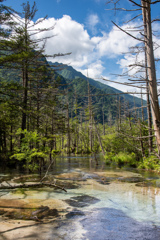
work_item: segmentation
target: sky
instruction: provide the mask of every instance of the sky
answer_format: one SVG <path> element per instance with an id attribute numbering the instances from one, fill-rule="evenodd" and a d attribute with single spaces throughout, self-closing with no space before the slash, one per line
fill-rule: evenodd
<path id="1" fill-rule="evenodd" d="M 128 21 L 137 15 L 141 13 L 141 11 L 136 12 L 130 11 L 120 11 L 108 10 L 114 7 L 111 5 L 107 5 L 105 0 L 37 0 L 36 5 L 38 10 L 33 21 L 35 22 L 47 15 L 47 18 L 41 23 L 39 27 L 49 27 L 54 26 L 54 29 L 49 33 L 42 33 L 41 36 L 55 35 L 54 37 L 49 39 L 46 44 L 46 53 L 49 54 L 66 53 L 70 52 L 72 54 L 61 57 L 48 59 L 53 62 L 58 62 L 68 64 L 89 77 L 102 82 L 123 91 L 137 91 L 139 89 L 110 82 L 102 81 L 100 79 L 105 78 L 113 81 L 128 82 L 127 78 L 119 76 L 127 72 L 128 69 L 131 76 L 135 74 L 137 68 L 129 68 L 128 66 L 134 63 L 135 59 L 139 62 L 143 61 L 144 57 L 143 53 L 139 53 L 138 56 L 130 52 L 130 48 L 138 46 L 139 42 L 133 38 L 118 29 L 112 22 L 113 21 L 122 28 L 129 30 L 138 27 L 142 25 L 142 15 L 133 21 Z M 160 49 L 156 46 L 160 45 L 160 22 L 156 22 L 152 25 L 155 34 L 153 38 L 155 42 L 155 57 L 160 59 Z M 24 0 L 5 0 L 5 5 L 10 6 L 19 13 L 22 12 L 22 3 L 27 2 Z M 160 3 L 152 6 L 152 18 L 160 18 Z M 126 0 L 120 0 L 121 4 L 116 7 L 124 7 L 127 9 L 133 9 L 133 4 Z M 157 78 L 160 78 L 159 62 L 156 63 L 157 73 Z M 131 32 L 135 37 L 139 37 L 139 32 L 135 31 Z M 34 1 L 33 0 L 29 0 L 30 5 L 32 6 Z M 144 73 L 139 73 L 139 78 Z"/>

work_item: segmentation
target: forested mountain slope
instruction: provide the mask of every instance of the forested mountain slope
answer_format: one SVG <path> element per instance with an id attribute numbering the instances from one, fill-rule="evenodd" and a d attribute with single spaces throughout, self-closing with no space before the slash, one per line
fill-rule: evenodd
<path id="1" fill-rule="evenodd" d="M 69 113 L 70 117 L 75 117 L 75 111 L 78 116 L 83 113 L 84 116 L 88 109 L 88 87 L 91 100 L 92 108 L 96 121 L 101 123 L 111 121 L 113 124 L 120 113 L 120 111 L 122 116 L 130 116 L 134 117 L 136 114 L 141 116 L 141 109 L 135 111 L 131 111 L 134 107 L 138 108 L 141 107 L 141 99 L 132 96 L 128 94 L 121 94 L 122 92 L 114 88 L 100 82 L 92 79 L 85 76 L 80 72 L 76 71 L 73 67 L 57 63 L 47 62 L 45 58 L 41 58 L 41 61 L 47 66 L 48 70 L 46 77 L 46 81 L 51 81 L 59 79 L 59 89 L 65 91 L 65 94 L 63 96 L 63 101 L 65 104 L 67 98 L 66 93 L 68 88 L 69 109 Z M 11 80 L 17 82 L 21 81 L 20 77 L 21 73 L 18 69 L 4 69 L 0 68 L 0 75 L 1 79 L 5 78 L 5 81 L 9 82 Z M 148 114 L 145 107 L 144 112 L 145 119 Z M 143 105 L 146 105 L 146 101 L 143 101 Z M 54 69 L 54 73 L 50 68 Z M 130 111 L 127 110 L 130 109 Z"/>
<path id="2" fill-rule="evenodd" d="M 135 111 L 130 110 L 136 107 L 137 108 L 141 107 L 141 99 L 128 94 L 122 94 L 122 91 L 119 90 L 102 83 L 94 80 L 85 76 L 80 72 L 76 71 L 73 67 L 57 63 L 53 63 L 49 62 L 50 66 L 54 66 L 58 74 L 60 74 L 66 81 L 68 83 L 70 96 L 70 102 L 72 97 L 72 101 L 73 103 L 73 98 L 77 98 L 78 105 L 82 107 L 86 104 L 87 106 L 88 96 L 88 83 L 89 81 L 89 86 L 92 103 L 93 110 L 96 117 L 98 121 L 102 123 L 103 113 L 106 120 L 110 118 L 114 121 L 116 118 L 119 111 L 119 106 L 121 106 L 121 114 L 129 115 L 128 108 L 130 111 L 130 116 L 134 116 L 138 113 L 141 117 L 141 109 Z M 144 116 L 146 119 L 147 113 L 146 108 L 144 108 Z M 146 101 L 143 100 L 143 105 L 146 106 Z"/>

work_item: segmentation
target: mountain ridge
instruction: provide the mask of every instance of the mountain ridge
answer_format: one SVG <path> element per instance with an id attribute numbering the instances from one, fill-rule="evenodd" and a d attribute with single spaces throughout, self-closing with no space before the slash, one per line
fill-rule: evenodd
<path id="1" fill-rule="evenodd" d="M 56 69 L 56 72 L 62 76 L 66 81 L 72 89 L 72 91 L 76 93 L 79 104 L 83 104 L 84 98 L 86 102 L 87 101 L 87 97 L 88 81 L 90 86 L 91 94 L 95 111 L 95 115 L 98 121 L 102 123 L 102 115 L 104 110 L 105 114 L 105 115 L 108 120 L 110 113 L 115 120 L 117 117 L 118 109 L 118 105 L 117 101 L 120 99 L 122 105 L 126 105 L 125 107 L 123 106 L 124 110 L 122 109 L 122 114 L 124 114 L 123 112 L 125 112 L 128 107 L 131 111 L 134 107 L 139 108 L 141 107 L 141 99 L 137 97 L 135 97 L 129 94 L 125 94 L 121 91 L 115 88 L 109 86 L 98 81 L 96 81 L 90 78 L 88 78 L 80 72 L 77 71 L 71 66 L 66 65 L 58 63 L 53 63 L 49 62 L 50 66 Z M 147 111 L 145 107 L 144 114 L 146 120 L 147 117 Z M 75 95 L 75 94 L 70 91 L 70 96 L 71 94 L 74 99 Z M 144 100 L 143 99 L 143 103 L 144 107 L 146 105 L 146 101 Z M 139 116 L 141 116 L 141 110 L 136 110 L 139 111 Z M 118 99 L 117 95 L 119 95 Z"/>
<path id="2" fill-rule="evenodd" d="M 125 95 L 126 100 L 133 101 L 131 102 L 135 104 L 139 104 L 137 105 L 141 106 L 141 99 L 137 97 L 131 95 L 127 93 L 127 94 L 122 92 L 122 91 L 108 85 L 87 77 L 80 72 L 76 70 L 71 66 L 65 65 L 61 63 L 56 62 L 54 63 L 49 62 L 50 65 L 53 66 L 51 65 L 57 66 L 61 66 L 61 70 L 57 70 L 57 73 L 61 75 L 64 79 L 72 80 L 77 78 L 81 78 L 87 80 L 91 85 L 96 87 L 97 88 L 102 90 L 109 94 L 110 93 L 116 94 L 120 94 Z M 144 105 L 146 105 L 146 101 L 144 99 L 143 101 Z M 134 102 L 135 100 L 135 103 Z"/>

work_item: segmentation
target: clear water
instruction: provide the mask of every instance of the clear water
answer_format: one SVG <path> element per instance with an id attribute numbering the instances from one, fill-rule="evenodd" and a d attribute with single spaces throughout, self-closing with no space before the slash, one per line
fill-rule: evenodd
<path id="1" fill-rule="evenodd" d="M 147 178 L 145 179 L 157 179 L 159 178 L 158 174 L 141 173 L 136 173 L 132 170 L 128 171 L 119 169 L 112 169 L 108 168 L 100 162 L 99 166 L 97 167 L 94 162 L 91 158 L 92 157 L 58 157 L 55 164 L 52 168 L 49 173 L 51 175 L 55 175 L 55 178 L 60 177 L 65 179 L 65 174 L 69 173 L 66 178 L 74 179 L 72 183 L 76 183 L 76 176 L 81 177 L 86 176 L 87 181 L 77 182 L 81 186 L 77 189 L 68 189 L 66 193 L 62 191 L 54 191 L 49 188 L 41 190 L 25 190 L 25 194 L 19 193 L 14 194 L 14 191 L 10 191 L 7 195 L 2 196 L 1 198 L 14 199 L 58 199 L 62 200 L 69 199 L 76 196 L 87 195 L 94 197 L 101 201 L 83 208 L 83 210 L 89 210 L 95 208 L 100 208 L 104 207 L 117 209 L 122 211 L 128 216 L 142 222 L 147 221 L 151 222 L 157 225 L 160 225 L 160 189 L 153 187 L 139 187 L 134 183 L 119 182 L 115 178 L 119 179 L 119 177 L 138 177 L 142 176 Z M 93 174 L 97 174 L 100 176 L 111 177 L 115 176 L 114 181 L 111 181 L 109 185 L 104 185 L 98 182 L 94 179 L 92 177 Z"/>
<path id="2" fill-rule="evenodd" d="M 57 179 L 63 179 L 64 183 L 69 181 L 74 184 L 78 184 L 80 188 L 71 189 L 67 189 L 67 193 L 60 190 L 54 190 L 50 188 L 34 189 L 27 189 L 23 192 L 11 191 L 3 192 L 7 194 L 1 196 L 0 200 L 6 199 L 31 201 L 35 203 L 36 201 L 44 205 L 51 204 L 48 206 L 59 206 L 67 209 L 67 211 L 73 211 L 75 208 L 84 212 L 85 217 L 80 217 L 81 221 L 77 218 L 67 220 L 67 225 L 62 226 L 54 229 L 54 234 L 57 234 L 57 239 L 101 239 L 115 239 L 117 232 L 119 234 L 117 239 L 141 239 L 158 240 L 160 235 L 157 235 L 157 229 L 149 229 L 148 238 L 143 235 L 147 230 L 150 226 L 159 228 L 160 224 L 160 188 L 151 186 L 138 186 L 133 182 L 123 182 L 119 180 L 123 178 L 130 178 L 128 179 L 144 177 L 144 180 L 154 180 L 158 182 L 160 181 L 160 176 L 157 174 L 146 172 L 139 172 L 132 169 L 115 169 L 107 167 L 99 157 L 99 166 L 95 166 L 94 158 L 87 156 L 85 157 L 57 157 L 55 164 L 50 169 L 49 175 Z M 95 203 L 88 201 L 87 206 L 79 207 L 80 206 L 74 207 L 66 203 L 65 200 L 72 200 L 76 197 L 86 195 L 100 200 Z M 107 225 L 113 230 L 108 233 L 113 232 L 113 238 L 103 236 L 99 237 L 95 231 L 94 235 L 84 235 L 92 231 L 92 226 L 96 223 L 101 233 Z M 97 180 L 102 180 L 106 177 L 110 179 L 109 183 L 105 185 Z M 124 235 L 125 226 L 132 229 L 130 235 Z M 134 235 L 138 226 L 139 226 L 139 231 L 142 235 Z M 107 220 L 109 215 L 110 223 L 104 224 Z M 52 234 L 48 224 L 47 224 L 49 233 L 47 234 Z M 122 229 L 123 233 L 121 236 L 120 229 Z M 125 218 L 124 226 L 122 223 Z M 68 235 L 66 235 L 66 231 L 68 231 Z M 82 179 L 85 181 L 80 181 Z"/>

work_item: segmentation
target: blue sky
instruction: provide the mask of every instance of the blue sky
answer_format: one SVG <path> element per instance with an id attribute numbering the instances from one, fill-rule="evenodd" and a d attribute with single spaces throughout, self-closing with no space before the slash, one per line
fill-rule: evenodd
<path id="1" fill-rule="evenodd" d="M 130 47 L 138 45 L 138 42 L 119 30 L 112 24 L 111 19 L 120 26 L 126 29 L 138 26 L 142 24 L 141 17 L 132 22 L 126 23 L 136 14 L 132 12 L 116 11 L 116 13 L 105 9 L 112 8 L 112 6 L 106 5 L 106 0 L 37 0 L 36 3 L 38 9 L 34 21 L 47 15 L 49 16 L 40 27 L 48 27 L 56 24 L 52 34 L 56 35 L 53 39 L 49 39 L 46 45 L 46 53 L 50 54 L 72 52 L 70 56 L 63 57 L 49 60 L 54 62 L 57 61 L 69 64 L 79 71 L 86 75 L 88 70 L 88 76 L 98 80 L 102 77 L 109 79 L 124 82 L 126 80 L 112 74 L 121 74 L 129 70 L 128 65 L 133 63 L 135 60 L 135 54 L 128 54 Z M 26 1 L 18 0 L 6 0 L 5 4 L 12 7 L 20 13 L 22 9 L 21 4 Z M 157 4 L 152 7 L 152 18 L 160 18 L 160 4 Z M 131 88 L 111 83 L 106 83 L 123 91 L 131 91 Z M 127 0 L 121 0 L 122 7 L 128 8 L 132 8 L 132 4 Z M 160 23 L 155 23 L 153 27 L 156 31 L 160 29 Z M 138 62 L 143 61 L 143 54 L 138 54 Z M 155 53 L 156 58 L 160 58 L 160 51 L 158 48 Z M 160 37 L 155 36 L 154 39 L 160 46 Z M 137 69 L 131 69 L 130 74 L 134 74 Z M 138 36 L 139 32 L 131 32 L 136 36 Z M 157 73 L 159 78 L 159 67 L 157 64 Z M 30 5 L 32 5 L 34 1 L 33 0 L 29 0 Z"/>

